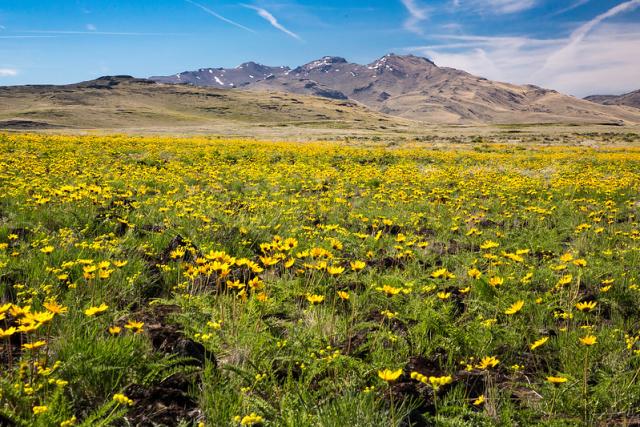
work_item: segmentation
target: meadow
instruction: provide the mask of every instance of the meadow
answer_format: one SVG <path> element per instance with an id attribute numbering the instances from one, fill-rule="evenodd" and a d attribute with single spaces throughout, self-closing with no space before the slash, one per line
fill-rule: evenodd
<path id="1" fill-rule="evenodd" d="M 71 136 L 0 134 L 0 425 L 35 426 L 421 426 L 562 426 L 629 425 L 640 422 L 640 148 L 629 145 L 497 144 L 488 139 L 465 144 L 359 142 L 267 142 L 194 137 Z"/>

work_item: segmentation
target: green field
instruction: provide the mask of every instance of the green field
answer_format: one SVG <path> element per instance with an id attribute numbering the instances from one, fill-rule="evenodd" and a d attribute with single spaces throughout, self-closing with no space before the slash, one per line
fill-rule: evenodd
<path id="1" fill-rule="evenodd" d="M 0 134 L 0 425 L 37 426 L 176 426 L 519 426 L 633 425 L 640 422 L 640 151 L 633 136 L 590 135 L 568 136 L 576 144 L 549 144 L 543 137 L 526 142 L 496 144 L 487 136 L 466 143 L 405 141 L 281 143 L 194 137 L 69 136 Z"/>

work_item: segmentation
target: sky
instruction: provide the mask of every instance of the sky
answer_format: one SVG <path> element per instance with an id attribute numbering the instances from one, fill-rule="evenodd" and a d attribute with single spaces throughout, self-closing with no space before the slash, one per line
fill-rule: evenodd
<path id="1" fill-rule="evenodd" d="M 41 84 L 62 84 L 88 80 L 104 75 L 124 74 L 145 77 L 211 67 L 234 67 L 243 62 L 254 61 L 268 65 L 300 65 L 326 55 L 346 57 L 349 61 L 367 64 L 388 53 L 421 55 L 430 58 L 438 65 L 456 68 L 490 79 L 520 84 L 534 84 L 580 97 L 593 94 L 618 94 L 640 89 L 640 0 L 209 0 L 0 0 L 0 85 Z"/>

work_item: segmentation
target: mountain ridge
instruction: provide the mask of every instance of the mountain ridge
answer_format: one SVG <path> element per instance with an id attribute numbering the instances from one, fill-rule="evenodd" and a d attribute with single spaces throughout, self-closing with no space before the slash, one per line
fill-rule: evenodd
<path id="1" fill-rule="evenodd" d="M 285 133 L 309 133 L 313 131 L 321 134 L 329 129 L 349 133 L 369 133 L 405 130 L 414 125 L 406 120 L 377 113 L 352 100 L 340 101 L 319 97 L 271 92 L 235 91 L 213 87 L 162 84 L 125 75 L 100 77 L 96 79 L 67 85 L 42 85 L 0 86 L 0 129 L 23 130 L 42 130 L 51 129 L 64 130 L 105 129 L 128 130 L 138 129 L 144 132 L 162 132 L 170 129 L 175 132 L 208 132 L 233 135 L 241 131 L 250 134 Z"/>
<path id="2" fill-rule="evenodd" d="M 427 58 L 411 55 L 398 55 L 390 53 L 368 64 L 356 64 L 337 56 L 326 56 L 293 68 L 282 66 L 276 67 L 247 62 L 233 69 L 209 68 L 167 76 L 149 77 L 153 81 L 172 84 L 182 83 L 197 86 L 211 86 L 227 89 L 274 91 L 356 101 L 377 112 L 418 121 L 447 124 L 537 122 L 640 123 L 640 113 L 623 106 L 605 106 L 559 93 L 554 90 L 532 85 L 518 85 L 494 81 L 452 68 L 439 66 Z"/>
<path id="3" fill-rule="evenodd" d="M 620 95 L 592 95 L 583 99 L 593 102 L 604 105 L 613 105 L 626 106 L 640 109 L 640 90 L 636 90 L 631 92 Z"/>

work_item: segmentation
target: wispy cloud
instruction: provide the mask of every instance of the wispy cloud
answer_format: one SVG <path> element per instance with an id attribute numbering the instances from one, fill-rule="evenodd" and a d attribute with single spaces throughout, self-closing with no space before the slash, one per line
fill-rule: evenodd
<path id="1" fill-rule="evenodd" d="M 577 0 L 570 4 L 570 5 L 559 10 L 551 14 L 550 16 L 558 16 L 580 7 L 590 2 L 590 0 Z"/>
<path id="2" fill-rule="evenodd" d="M 18 70 L 10 68 L 0 68 L 0 77 L 13 77 L 18 75 Z"/>
<path id="3" fill-rule="evenodd" d="M 97 27 L 93 24 L 89 23 L 90 24 L 87 24 L 85 28 L 87 29 L 85 30 L 92 31 L 97 31 Z"/>
<path id="4" fill-rule="evenodd" d="M 409 13 L 409 17 L 404 23 L 404 28 L 409 31 L 417 34 L 422 35 L 423 33 L 422 29 L 419 26 L 420 23 L 428 19 L 429 16 L 428 9 L 420 5 L 414 0 L 400 0 Z"/>
<path id="5" fill-rule="evenodd" d="M 569 38 L 569 42 L 559 50 L 550 56 L 545 63 L 544 69 L 552 68 L 575 56 L 575 52 L 577 47 L 585 38 L 592 31 L 605 20 L 626 12 L 630 11 L 640 6 L 640 0 L 629 0 L 615 6 L 582 25 L 572 32 Z"/>
<path id="6" fill-rule="evenodd" d="M 519 12 L 530 9 L 538 4 L 538 0 L 453 0 L 454 7 L 470 7 L 483 13 L 492 14 L 510 14 Z"/>
<path id="7" fill-rule="evenodd" d="M 243 4 L 242 6 L 257 11 L 258 15 L 267 21 L 275 28 L 286 34 L 291 37 L 296 39 L 300 41 L 304 40 L 297 34 L 284 27 L 283 25 L 279 23 L 277 19 L 269 12 L 263 8 L 251 5 Z"/>
<path id="8" fill-rule="evenodd" d="M 255 31 L 241 24 L 227 18 L 219 14 L 207 7 L 201 4 L 191 0 L 183 0 L 186 2 L 195 6 L 199 8 L 208 14 L 213 16 L 222 21 L 252 33 L 255 33 Z"/>
<path id="9" fill-rule="evenodd" d="M 640 7 L 640 0 L 629 0 L 623 2 L 579 26 L 569 36 L 544 39 L 527 37 L 509 37 L 466 35 L 437 35 L 432 37 L 443 42 L 419 47 L 414 47 L 406 50 L 421 53 L 431 58 L 439 65 L 457 68 L 491 79 L 522 84 L 534 84 L 578 96 L 584 96 L 596 93 L 621 93 L 637 89 L 640 64 L 640 55 L 633 55 L 640 43 L 640 22 L 607 23 L 606 20 Z"/>

